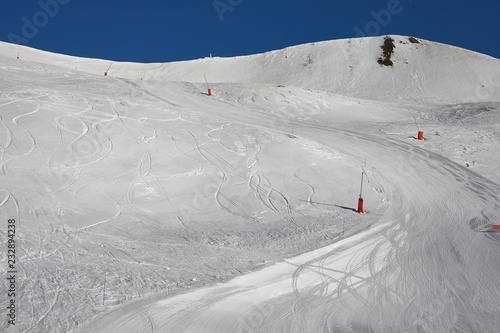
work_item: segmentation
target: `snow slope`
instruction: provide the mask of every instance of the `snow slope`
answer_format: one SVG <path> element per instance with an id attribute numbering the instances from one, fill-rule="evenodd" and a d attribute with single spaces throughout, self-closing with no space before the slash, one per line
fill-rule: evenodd
<path id="1" fill-rule="evenodd" d="M 17 218 L 18 322 L 10 331 L 57 332 L 304 332 L 401 332 L 496 332 L 500 302 L 499 236 L 483 232 L 499 219 L 500 66 L 498 60 L 464 50 L 427 41 L 412 45 L 405 36 L 393 36 L 397 43 L 393 69 L 377 64 L 382 38 L 353 39 L 303 45 L 259 55 L 226 59 L 212 58 L 169 64 L 113 64 L 107 78 L 102 75 L 111 62 L 57 55 L 8 44 L 0 44 L 0 213 L 2 220 Z M 360 167 L 365 161 L 368 178 L 363 194 L 369 214 L 360 216 L 353 211 L 359 194 Z M 203 75 L 209 77 L 214 96 L 207 97 Z M 417 141 L 415 120 L 426 135 L 426 141 Z M 6 267 L 6 251 L 1 251 L 2 266 Z M 8 232 L 0 230 L 3 245 Z"/>
<path id="2" fill-rule="evenodd" d="M 459 102 L 498 101 L 497 85 L 500 80 L 500 71 L 497 59 L 463 49 L 424 40 L 412 43 L 408 37 L 392 36 L 395 44 L 395 51 L 392 59 L 394 63 L 393 68 L 379 66 L 376 60 L 382 55 L 381 38 L 363 38 L 329 41 L 296 46 L 262 54 L 241 57 L 225 58 L 214 57 L 181 62 L 149 64 L 117 63 L 102 60 L 86 59 L 51 54 L 15 45 L 4 45 L 2 53 L 11 57 L 18 53 L 22 59 L 44 63 L 100 75 L 107 71 L 110 65 L 109 75 L 121 78 L 204 83 L 204 75 L 213 83 L 264 83 L 289 85 L 358 97 L 380 100 L 410 99 L 418 101 Z"/>

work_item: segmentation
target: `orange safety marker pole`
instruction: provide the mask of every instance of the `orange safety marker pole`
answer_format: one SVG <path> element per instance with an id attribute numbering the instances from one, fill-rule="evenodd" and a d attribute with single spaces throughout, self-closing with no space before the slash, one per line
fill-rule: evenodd
<path id="1" fill-rule="evenodd" d="M 416 118 L 414 118 L 416 126 L 417 126 L 418 132 L 417 139 L 421 141 L 422 140 L 424 140 L 424 132 L 420 130 L 419 126 L 416 120 Z"/>
<path id="2" fill-rule="evenodd" d="M 362 167 L 361 182 L 360 192 L 358 202 L 358 207 L 357 212 L 360 214 L 365 214 L 363 205 L 364 201 L 362 197 L 363 185 L 364 176 L 366 175 L 367 181 L 368 183 L 369 181 L 367 175 L 365 171 L 364 167 Z M 365 161 L 365 166 L 366 164 L 366 159 Z"/>
<path id="3" fill-rule="evenodd" d="M 212 96 L 212 92 L 208 84 L 208 82 L 206 77 L 204 74 L 205 82 L 206 80 L 207 90 L 207 94 L 208 96 Z"/>
<path id="4" fill-rule="evenodd" d="M 111 63 L 106 71 L 104 72 L 104 76 L 108 76 L 108 73 L 113 63 Z"/>

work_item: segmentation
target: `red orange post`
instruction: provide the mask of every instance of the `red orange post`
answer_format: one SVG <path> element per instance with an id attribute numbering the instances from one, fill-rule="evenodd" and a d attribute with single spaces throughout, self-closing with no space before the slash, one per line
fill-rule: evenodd
<path id="1" fill-rule="evenodd" d="M 417 122 L 416 118 L 414 118 L 415 124 L 418 130 L 417 140 L 418 138 L 418 140 L 422 140 L 424 139 L 424 135 L 423 131 L 421 131 Z"/>
<path id="2" fill-rule="evenodd" d="M 360 197 L 358 201 L 358 207 L 357 212 L 360 214 L 364 214 L 363 202 L 363 198 Z"/>

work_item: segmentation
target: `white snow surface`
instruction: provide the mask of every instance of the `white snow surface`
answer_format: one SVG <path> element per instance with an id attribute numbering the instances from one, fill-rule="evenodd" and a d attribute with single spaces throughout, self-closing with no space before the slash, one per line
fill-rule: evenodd
<path id="1" fill-rule="evenodd" d="M 469 332 L 498 332 L 500 307 L 500 237 L 491 227 L 500 222 L 500 60 L 473 52 L 424 40 L 412 44 L 407 36 L 394 36 L 393 67 L 378 65 L 383 37 L 330 41 L 297 46 L 258 55 L 158 64 L 115 63 L 55 54 L 0 42 L 0 217 L 4 227 L 0 228 L 2 270 L 7 267 L 7 219 L 16 219 L 16 325 L 10 327 L 4 314 L 0 330 L 8 332 Z M 366 214 L 356 214 L 362 166 L 366 172 L 363 192 Z M 8 284 L 0 284 L 2 307 L 6 309 Z M 424 141 L 415 139 L 419 129 L 425 133 Z M 208 97 L 205 76 L 214 95 Z"/>

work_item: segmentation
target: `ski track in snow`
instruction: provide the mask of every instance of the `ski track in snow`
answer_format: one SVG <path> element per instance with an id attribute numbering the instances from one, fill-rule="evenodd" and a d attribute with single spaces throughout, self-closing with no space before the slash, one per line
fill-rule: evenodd
<path id="1" fill-rule="evenodd" d="M 480 175 L 484 170 L 463 167 L 442 155 L 470 162 L 480 153 L 489 154 L 500 140 L 490 110 L 473 104 L 442 107 L 445 120 L 423 108 L 416 110 L 424 126 L 433 126 L 449 135 L 446 139 L 429 134 L 421 143 L 406 134 L 413 128 L 394 120 L 391 131 L 367 120 L 358 127 L 336 125 L 330 106 L 340 109 L 356 103 L 382 110 L 387 105 L 365 100 L 340 103 L 340 97 L 294 87 L 221 84 L 211 98 L 199 93 L 199 84 L 173 83 L 162 84 L 129 79 L 97 78 L 33 63 L 38 70 L 28 75 L 48 85 L 20 85 L 16 78 L 21 70 L 2 71 L 15 87 L 3 82 L 0 94 L 0 208 L 5 219 L 15 217 L 18 222 L 18 290 L 20 302 L 20 331 L 27 332 L 341 332 L 496 332 L 500 301 L 498 253 L 500 238 L 497 233 L 486 233 L 499 218 L 500 186 Z M 304 139 L 346 156 L 346 164 L 367 160 L 370 177 L 376 180 L 368 186 L 370 212 L 361 218 L 340 204 L 320 205 L 329 199 L 320 178 L 299 171 L 314 169 L 318 157 L 309 151 Z M 306 235 L 285 236 L 288 231 L 311 230 L 324 219 L 338 229 L 337 217 L 360 222 L 355 228 L 344 230 L 325 247 L 280 261 L 249 274 L 244 261 L 255 256 L 256 244 L 247 245 L 238 232 L 257 235 L 250 241 L 258 244 L 263 234 L 274 239 L 272 253 L 294 247 L 294 241 Z M 411 70 L 406 90 L 433 101 L 427 78 Z M 232 229 L 218 236 L 218 219 L 245 221 L 245 229 Z M 292 147 L 302 158 L 272 165 L 274 155 Z M 343 76 L 352 89 L 360 85 L 353 67 Z M 198 190 L 202 181 L 201 197 L 182 189 L 191 186 Z M 355 49 L 343 53 L 356 67 Z M 239 246 L 247 246 L 248 254 L 238 260 Z M 103 296 L 103 277 L 107 272 L 108 291 Z M 267 223 L 274 219 L 284 222 L 271 229 Z M 380 197 L 370 191 L 384 194 L 384 203 L 373 203 Z M 437 154 L 439 145 L 454 152 Z M 193 204 L 180 210 L 177 206 L 182 201 Z M 236 275 L 230 282 L 215 284 L 223 273 L 223 282 Z M 326 177 L 341 178 L 337 169 Z M 471 120 L 481 127 L 468 130 Z M 305 70 L 313 74 L 314 61 Z M 326 235 L 324 224 L 316 233 Z"/>
<path id="2" fill-rule="evenodd" d="M 220 170 L 222 174 L 222 180 L 216 191 L 214 196 L 219 207 L 231 213 L 245 218 L 255 222 L 258 222 L 251 214 L 246 211 L 222 192 L 222 188 L 228 173 L 243 179 L 252 186 L 257 189 L 261 188 L 260 181 L 258 184 L 254 182 L 251 175 L 244 174 L 231 165 L 228 161 L 222 158 L 211 150 L 199 144 L 197 138 L 193 133 L 188 133 L 192 136 L 196 149 L 206 162 Z M 290 215 L 289 221 L 295 224 L 292 216 L 292 210 L 286 197 L 272 186 L 268 179 L 263 175 L 260 176 L 266 180 L 267 185 L 263 185 L 268 189 L 265 206 L 271 206 L 272 211 L 279 212 L 279 211 L 273 203 L 272 199 L 281 199 L 280 201 L 284 202 L 286 206 L 287 214 Z M 220 196 L 230 203 L 235 210 L 225 206 L 221 203 Z M 212 157 L 215 160 L 209 159 L 208 155 Z"/>
<path id="3" fill-rule="evenodd" d="M 390 151 L 388 160 L 376 160 L 377 155 L 367 157 L 381 169 L 407 168 L 411 174 L 414 191 L 400 189 L 403 179 L 385 177 L 387 182 L 395 184 L 397 192 L 391 197 L 398 212 L 391 209 L 383 218 L 386 222 L 368 232 L 332 245 L 334 249 L 321 256 L 305 254 L 313 258 L 302 264 L 294 265 L 301 260 L 286 261 L 283 265 L 293 265 L 284 281 L 278 274 L 275 278 L 272 270 L 280 270 L 275 266 L 250 275 L 241 279 L 243 290 L 237 288 L 225 297 L 217 293 L 221 285 L 205 289 L 210 295 L 202 305 L 197 305 L 197 291 L 151 304 L 158 332 L 214 332 L 275 331 L 297 332 L 335 329 L 340 332 L 349 332 L 357 326 L 366 330 L 401 329 L 409 332 L 426 331 L 443 331 L 451 328 L 462 329 L 474 324 L 481 328 L 481 322 L 465 323 L 455 320 L 455 316 L 483 317 L 482 310 L 468 303 L 467 297 L 459 296 L 471 288 L 483 274 L 481 268 L 471 272 L 461 272 L 453 262 L 465 260 L 484 268 L 487 261 L 493 259 L 492 255 L 467 258 L 469 251 L 467 246 L 452 256 L 436 246 L 439 241 L 445 250 L 462 246 L 467 237 L 485 237 L 471 230 L 468 225 L 453 223 L 475 215 L 477 209 L 454 205 L 480 195 L 486 203 L 499 200 L 500 187 L 481 177 L 472 174 L 448 160 L 411 145 L 361 133 L 337 130 L 317 125 L 305 125 L 299 135 L 310 135 L 319 140 L 318 131 L 327 131 L 334 135 L 336 148 L 349 146 L 352 154 L 379 151 L 378 146 Z M 111 313 L 93 325 L 97 330 L 129 316 L 128 311 Z M 257 291 L 264 288 L 274 290 L 280 297 L 248 297 L 248 290 Z M 238 316 L 240 308 L 246 308 L 255 302 L 259 312 Z M 425 205 L 430 188 L 434 189 L 433 200 L 440 202 L 432 209 Z M 131 320 L 131 325 L 120 326 L 120 332 L 137 331 L 137 321 Z M 168 310 L 188 301 L 195 311 Z M 452 184 L 457 192 L 445 196 L 440 184 Z M 374 149 L 362 150 L 348 143 L 359 141 Z M 253 316 L 262 320 L 256 327 L 252 319 L 248 324 L 244 319 Z M 485 248 L 499 246 L 490 242 L 481 242 Z M 442 269 L 450 279 L 438 278 Z M 439 226 L 433 221 L 438 217 L 443 220 Z M 338 311 L 344 315 L 332 317 L 331 313 Z M 415 167 L 424 169 L 426 173 L 416 172 Z M 437 310 L 429 311 L 427 305 L 435 306 Z M 496 302 L 490 298 L 488 302 Z"/>
<path id="4" fill-rule="evenodd" d="M 285 326 L 288 331 L 300 331 L 309 325 L 304 315 L 304 309 L 311 307 L 311 301 L 320 302 L 333 308 L 340 306 L 354 313 L 359 312 L 359 303 L 369 307 L 377 304 L 366 293 L 366 288 L 379 288 L 386 302 L 381 308 L 393 311 L 400 308 L 403 302 L 412 305 L 408 298 L 425 297 L 418 292 L 426 287 L 421 283 L 416 286 L 416 295 L 402 292 L 411 282 L 424 280 L 435 281 L 435 276 L 424 271 L 410 271 L 406 277 L 400 272 L 396 279 L 395 267 L 380 262 L 403 262 L 408 260 L 407 256 L 410 252 L 394 250 L 406 246 L 401 244 L 410 232 L 401 226 L 412 223 L 411 215 L 406 214 L 404 225 L 399 221 L 389 222 L 382 233 L 373 234 L 371 239 L 363 244 L 348 261 L 343 269 L 336 269 L 328 260 L 338 254 L 336 250 L 302 264 L 295 266 L 291 279 L 293 291 L 284 300 L 280 299 L 268 301 L 278 303 L 276 310 L 268 309 L 269 313 L 263 317 L 259 327 L 267 330 Z M 348 138 L 344 145 L 351 146 L 349 142 L 361 140 L 365 142 L 372 141 L 386 149 L 416 154 L 411 162 L 403 161 L 409 165 L 416 161 L 434 173 L 437 180 L 443 177 L 452 178 L 459 184 L 458 189 L 472 191 L 474 195 L 484 195 L 484 190 L 490 188 L 490 194 L 495 200 L 498 190 L 495 186 L 483 184 L 482 179 L 470 181 L 468 174 L 438 157 L 431 163 L 424 162 L 419 155 L 428 158 L 430 154 L 406 144 L 381 142 L 378 137 L 371 137 L 353 132 L 335 131 L 337 149 L 342 150 L 341 138 Z M 251 219 L 251 215 L 221 192 L 226 179 L 226 171 L 236 176 L 243 177 L 265 205 L 275 211 L 279 212 L 272 200 L 285 206 L 285 214 L 292 213 L 287 197 L 272 187 L 271 182 L 262 174 L 255 182 L 253 176 L 243 175 L 218 155 L 206 148 L 202 149 L 194 134 L 190 133 L 198 151 L 205 161 L 222 172 L 221 182 L 215 194 L 216 201 L 220 207 L 232 213 Z M 221 301 L 218 297 L 210 301 L 210 306 L 198 307 L 195 313 L 189 313 L 189 319 L 195 322 L 186 328 L 186 332 L 195 331 L 201 327 L 214 327 L 214 332 L 238 330 L 244 330 L 245 326 L 236 320 L 225 318 L 217 324 L 221 318 L 215 313 L 205 315 L 206 311 Z M 149 330 L 169 332 L 178 328 L 170 324 L 171 317 L 156 317 L 148 312 L 141 311 Z M 57 126 L 77 136 L 66 148 L 72 154 L 76 154 L 74 144 L 87 135 L 90 128 L 80 118 L 82 131 L 74 131 L 64 126 L 60 117 Z M 411 257 L 422 267 L 426 266 L 422 256 L 432 244 L 431 236 L 427 234 L 419 248 L 413 248 Z M 146 148 L 137 167 L 138 175 L 143 178 L 149 175 L 151 166 L 151 156 Z M 77 230 L 87 229 L 110 221 L 120 215 L 121 210 L 120 205 L 116 202 L 117 210 L 114 217 L 83 227 Z M 445 328 L 445 323 L 435 323 L 434 319 L 431 324 L 419 319 L 425 329 Z M 58 291 L 49 311 L 34 321 L 33 328 L 48 316 L 57 299 Z M 125 325 L 114 331 L 125 332 L 128 328 L 135 332 L 138 322 L 130 328 Z M 330 128 L 312 125 L 313 131 L 322 130 L 330 132 Z M 391 288 L 389 283 L 390 279 L 395 279 L 402 285 Z M 231 204 L 231 208 L 223 206 L 218 197 L 222 197 Z M 263 185 L 268 191 L 263 200 L 259 194 Z M 134 185 L 129 188 L 128 203 L 135 206 L 130 195 Z M 172 321 L 183 327 L 186 318 Z M 108 153 L 102 157 L 80 167 L 96 163 L 110 154 Z M 409 197 L 402 197 L 406 202 L 406 211 L 410 210 Z M 460 207 L 455 207 L 463 219 L 465 214 Z M 294 304 L 291 308 L 285 305 L 279 306 L 281 302 Z M 311 189 L 310 201 L 315 189 L 311 185 L 306 183 Z M 416 215 L 425 215 L 425 211 L 416 211 Z M 478 228 L 485 226 L 478 223 L 472 227 Z M 327 326 L 326 321 L 315 320 Z M 393 156 L 405 156 L 395 152 Z M 369 160 L 375 160 L 377 156 L 371 156 Z M 394 323 L 385 322 L 389 327 Z M 266 184 L 261 184 L 261 176 Z M 309 129 L 305 126 L 306 136 Z M 136 210 L 146 217 L 141 210 Z M 57 250 L 47 255 L 53 255 Z M 401 327 L 401 322 L 395 327 Z M 62 188 L 69 186 L 65 183 Z M 308 277 L 312 272 L 313 278 Z M 66 247 L 65 243 L 58 242 Z M 300 181 L 305 182 L 295 175 Z M 341 325 L 337 323 L 329 325 Z M 410 325 L 408 329 L 415 327 Z"/>

